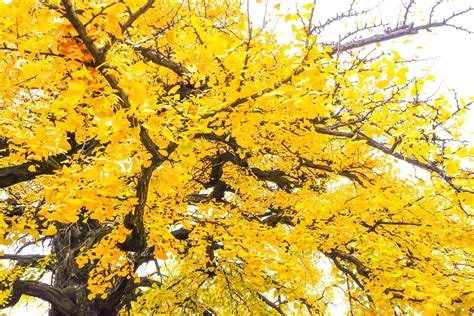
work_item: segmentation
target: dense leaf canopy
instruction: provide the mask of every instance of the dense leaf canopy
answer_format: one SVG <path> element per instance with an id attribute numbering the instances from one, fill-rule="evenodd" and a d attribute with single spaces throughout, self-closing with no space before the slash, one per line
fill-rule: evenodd
<path id="1" fill-rule="evenodd" d="M 414 78 L 408 60 L 372 44 L 450 24 L 455 15 L 434 22 L 435 4 L 427 24 L 409 24 L 410 1 L 403 21 L 396 27 L 374 35 L 370 25 L 362 26 L 338 41 L 324 43 L 318 39 L 328 25 L 345 17 L 316 23 L 317 5 L 305 4 L 294 14 L 269 7 L 280 22 L 290 26 L 291 34 L 284 40 L 274 33 L 269 19 L 258 25 L 249 19 L 250 4 L 232 0 L 194 1 L 159 0 L 79 1 L 15 0 L 9 4 L 0 1 L 0 131 L 1 244 L 5 245 L 0 276 L 0 304 L 5 307 L 16 305 L 24 294 L 50 302 L 53 315 L 111 315 L 128 311 L 134 315 L 196 313 L 208 315 L 287 313 L 321 314 L 334 304 L 347 311 L 383 313 L 432 311 L 465 313 L 474 305 L 473 258 L 474 233 L 472 227 L 473 179 L 469 159 L 474 153 L 461 138 L 460 127 L 470 101 L 459 98 L 449 102 L 447 97 L 432 94 L 423 87 L 435 79 L 430 76 Z M 356 17 L 358 13 L 351 7 L 346 17 Z"/>

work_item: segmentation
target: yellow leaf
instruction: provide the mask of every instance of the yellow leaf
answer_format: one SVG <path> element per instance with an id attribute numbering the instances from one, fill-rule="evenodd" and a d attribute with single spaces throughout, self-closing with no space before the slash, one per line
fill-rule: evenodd
<path id="1" fill-rule="evenodd" d="M 166 127 L 165 127 L 162 132 L 165 137 L 166 138 L 171 141 L 173 142 L 177 142 L 172 132 Z"/>
<path id="2" fill-rule="evenodd" d="M 50 224 L 47 229 L 44 233 L 44 235 L 49 236 L 55 235 L 57 232 L 57 230 L 54 224 Z"/>
<path id="3" fill-rule="evenodd" d="M 164 260 L 168 258 L 167 257 L 166 251 L 164 251 L 161 247 L 160 249 L 156 249 L 154 252 L 154 253 L 156 257 L 156 258 Z"/>
<path id="4" fill-rule="evenodd" d="M 390 81 L 388 80 L 381 80 L 383 81 L 379 81 L 376 85 L 379 89 L 383 89 L 387 87 L 390 83 Z"/>
<path id="5" fill-rule="evenodd" d="M 299 18 L 300 17 L 296 14 L 287 14 L 284 19 L 285 22 L 294 21 L 298 20 Z"/>
<path id="6" fill-rule="evenodd" d="M 466 158 L 468 153 L 468 151 L 466 147 L 464 147 L 460 149 L 457 153 L 460 158 Z"/>
<path id="7" fill-rule="evenodd" d="M 166 38 L 169 43 L 173 43 L 175 36 L 175 31 L 173 30 L 170 31 L 166 33 Z"/>
<path id="8" fill-rule="evenodd" d="M 191 152 L 193 147 L 191 142 L 184 142 L 180 144 L 177 149 L 179 153 L 187 153 Z"/>
<path id="9" fill-rule="evenodd" d="M 65 219 L 67 223 L 74 223 L 78 221 L 79 219 L 79 218 L 76 214 L 72 214 L 67 212 L 65 212 L 61 214 L 64 219 Z"/>
<path id="10" fill-rule="evenodd" d="M 36 172 L 36 170 L 37 170 L 35 165 L 32 165 L 28 166 L 27 170 L 30 172 Z"/>
<path id="11" fill-rule="evenodd" d="M 178 91 L 181 86 L 179 85 L 175 85 L 175 86 L 171 88 L 168 92 L 168 95 L 173 95 Z"/>
<path id="12" fill-rule="evenodd" d="M 66 202 L 71 205 L 78 206 L 82 205 L 83 201 L 82 203 L 81 199 L 73 198 L 66 198 Z"/>
<path id="13" fill-rule="evenodd" d="M 446 173 L 451 174 L 455 174 L 459 169 L 459 161 L 455 161 L 450 163 L 446 166 Z"/>
<path id="14" fill-rule="evenodd" d="M 59 147 L 67 151 L 71 150 L 71 146 L 69 142 L 64 138 L 62 138 L 59 144 Z"/>
<path id="15" fill-rule="evenodd" d="M 325 46 L 324 49 L 325 52 L 329 54 L 333 52 L 333 50 L 331 46 Z"/>

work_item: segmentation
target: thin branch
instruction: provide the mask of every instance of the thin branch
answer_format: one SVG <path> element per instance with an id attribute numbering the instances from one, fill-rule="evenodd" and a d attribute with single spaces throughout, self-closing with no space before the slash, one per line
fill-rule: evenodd
<path id="1" fill-rule="evenodd" d="M 267 305 L 276 311 L 281 315 L 285 315 L 285 314 L 281 308 L 276 304 L 271 301 L 262 294 L 259 292 L 257 292 L 257 295 L 259 299 L 260 299 Z"/>
<path id="2" fill-rule="evenodd" d="M 148 0 L 146 3 L 135 12 L 130 15 L 128 19 L 121 27 L 122 33 L 123 33 L 142 15 L 149 9 L 152 7 L 155 1 L 156 0 Z"/>
<path id="3" fill-rule="evenodd" d="M 130 15 L 126 22 L 125 21 L 123 25 L 121 25 L 121 32 L 122 34 L 126 32 L 128 28 L 130 28 L 135 21 L 141 16 L 149 9 L 153 6 L 155 0 L 148 0 L 146 3 L 135 12 L 131 14 L 131 10 L 127 7 L 128 10 Z M 104 56 L 115 43 L 119 39 L 114 36 L 111 36 L 111 41 L 102 48 L 102 54 L 103 52 Z"/>
<path id="4" fill-rule="evenodd" d="M 356 274 L 347 268 L 343 266 L 335 256 L 331 257 L 332 256 L 328 257 L 333 261 L 336 267 L 342 272 L 351 278 L 357 285 L 365 294 L 369 302 L 373 303 L 373 301 L 370 295 L 365 292 L 364 286 L 363 284 L 356 275 Z"/>
<path id="5" fill-rule="evenodd" d="M 409 0 L 409 2 L 406 6 L 402 1 L 402 3 L 405 9 L 404 15 L 402 20 L 400 24 L 402 25 L 406 25 L 408 20 L 408 16 L 410 13 L 410 11 L 415 3 L 415 0 Z"/>
<path id="6" fill-rule="evenodd" d="M 107 5 L 102 7 L 99 12 L 95 14 L 93 13 L 92 12 L 92 16 L 85 24 L 84 22 L 84 27 L 86 27 L 92 23 L 97 17 L 103 15 L 107 9 L 117 4 L 119 2 L 113 2 Z"/>

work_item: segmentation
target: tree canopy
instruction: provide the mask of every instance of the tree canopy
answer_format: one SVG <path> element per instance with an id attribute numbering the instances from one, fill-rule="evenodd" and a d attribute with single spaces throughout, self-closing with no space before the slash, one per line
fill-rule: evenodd
<path id="1" fill-rule="evenodd" d="M 378 19 L 363 22 L 372 11 L 357 7 L 356 0 L 327 20 L 319 18 L 318 1 L 301 3 L 290 12 L 276 6 L 233 0 L 76 0 L 15 0 L 0 3 L 0 219 L 2 252 L 0 265 L 0 307 L 15 307 L 25 295 L 50 303 L 50 315 L 201 314 L 205 315 L 324 314 L 334 305 L 350 313 L 466 313 L 474 306 L 473 261 L 473 151 L 460 131 L 471 100 L 433 93 L 428 86 L 436 80 L 430 75 L 410 72 L 413 60 L 381 46 L 382 42 L 445 26 L 468 32 L 455 19 L 474 10 L 466 7 L 447 16 L 443 1 L 426 2 L 424 19 L 415 19 L 415 0 L 403 1 L 397 25 Z M 362 23 L 342 26 L 343 34 L 331 40 L 330 27 L 358 18 Z M 280 38 L 273 27 L 275 21 L 289 26 L 288 38 Z M 262 22 L 253 21 L 250 15 L 258 4 L 265 9 Z"/>

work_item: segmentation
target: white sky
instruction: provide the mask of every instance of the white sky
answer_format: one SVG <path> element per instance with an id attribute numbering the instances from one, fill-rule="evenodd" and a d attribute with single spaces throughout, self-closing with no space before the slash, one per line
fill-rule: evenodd
<path id="1" fill-rule="evenodd" d="M 397 40 L 384 42 L 380 48 L 388 52 L 395 50 L 405 57 L 433 58 L 434 59 L 420 64 L 428 68 L 429 73 L 436 77 L 432 89 L 440 88 L 439 92 L 445 93 L 450 88 L 455 89 L 459 96 L 467 100 L 469 96 L 474 96 L 474 86 L 472 79 L 474 72 L 474 35 L 446 27 L 432 29 L 431 33 L 423 31 L 416 35 L 410 37 L 411 43 L 403 44 L 407 37 Z M 391 26 L 395 25 L 399 17 L 401 2 L 407 3 L 409 0 L 358 0 L 358 8 L 371 8 L 376 7 L 369 16 L 381 17 L 384 22 L 392 22 Z M 348 0 L 317 0 L 315 15 L 323 21 L 328 17 L 333 17 L 336 13 L 346 11 Z M 440 18 L 448 17 L 454 12 L 459 12 L 473 5 L 474 0 L 445 0 L 446 4 L 440 7 L 435 16 Z M 416 1 L 413 18 L 407 20 L 418 25 L 427 23 L 425 19 L 429 16 L 430 6 L 435 0 Z M 277 3 L 281 5 L 279 12 L 283 14 L 295 12 L 295 4 L 298 4 L 301 11 L 301 6 L 307 3 L 312 3 L 312 0 L 268 0 L 268 7 L 272 10 Z M 463 138 L 473 139 L 474 131 L 474 109 L 471 109 L 466 118 L 466 123 L 463 129 Z M 474 31 L 474 11 L 469 14 L 455 18 L 451 22 Z M 252 20 L 262 21 L 264 0 L 257 10 L 251 10 Z M 340 25 L 328 31 L 331 35 L 327 38 L 337 39 L 337 34 L 330 33 L 344 33 L 344 27 Z M 285 26 L 283 22 L 279 22 L 276 31 L 280 30 L 283 37 L 291 36 L 291 32 Z M 361 17 L 361 21 L 368 21 L 369 17 Z M 349 25 L 348 30 L 354 29 Z M 352 17 L 349 21 L 355 21 Z M 448 93 L 448 97 L 453 95 Z"/>

